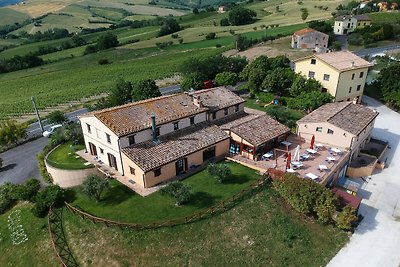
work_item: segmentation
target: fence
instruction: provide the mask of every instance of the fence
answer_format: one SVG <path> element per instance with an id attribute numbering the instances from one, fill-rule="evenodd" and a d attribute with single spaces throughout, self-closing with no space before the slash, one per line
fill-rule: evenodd
<path id="1" fill-rule="evenodd" d="M 137 230 L 154 229 L 164 227 L 168 227 L 180 225 L 194 222 L 216 214 L 222 212 L 231 207 L 235 204 L 235 202 L 244 197 L 253 193 L 257 190 L 261 188 L 266 184 L 269 179 L 269 176 L 264 176 L 256 182 L 229 198 L 205 210 L 186 217 L 170 220 L 147 223 L 143 224 L 129 223 L 120 222 L 99 217 L 94 216 L 79 209 L 66 202 L 64 202 L 67 208 L 73 213 L 81 217 L 81 218 L 89 220 L 94 223 L 101 223 L 107 226 L 115 226 L 126 229 L 133 229 Z"/>
<path id="2" fill-rule="evenodd" d="M 62 222 L 62 208 L 58 209 L 54 209 L 51 206 L 48 213 L 48 227 L 52 246 L 58 259 L 63 267 L 74 267 L 78 266 L 78 265 L 70 250 L 64 234 Z"/>

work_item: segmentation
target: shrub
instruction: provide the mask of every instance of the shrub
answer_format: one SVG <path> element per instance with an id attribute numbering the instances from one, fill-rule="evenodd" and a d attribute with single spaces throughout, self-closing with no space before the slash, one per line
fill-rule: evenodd
<path id="1" fill-rule="evenodd" d="M 331 220 L 333 215 L 336 210 L 337 198 L 329 189 L 313 181 L 306 179 L 302 179 L 290 174 L 286 174 L 278 179 L 274 179 L 273 182 L 274 187 L 283 198 L 298 212 L 309 215 L 315 215 L 319 221 L 328 222 Z"/>
<path id="2" fill-rule="evenodd" d="M 4 159 L 0 158 L 0 170 L 3 166 L 3 160 Z"/>
<path id="3" fill-rule="evenodd" d="M 40 183 L 37 179 L 33 178 L 31 178 L 25 182 L 26 183 L 17 187 L 17 195 L 19 200 L 24 200 L 33 202 L 40 188 Z"/>
<path id="4" fill-rule="evenodd" d="M 229 25 L 229 20 L 226 18 L 224 18 L 220 20 L 220 26 L 229 26 L 230 24 Z"/>
<path id="5" fill-rule="evenodd" d="M 339 215 L 336 223 L 339 228 L 345 230 L 351 230 L 352 228 L 352 224 L 357 220 L 356 211 L 352 206 L 348 205 L 346 205 L 343 209 L 341 213 Z"/>
<path id="6" fill-rule="evenodd" d="M 207 170 L 210 175 L 216 177 L 219 182 L 222 183 L 229 179 L 229 178 L 232 174 L 230 168 L 225 164 L 214 164 L 212 163 L 207 166 Z"/>
<path id="7" fill-rule="evenodd" d="M 168 185 L 161 189 L 161 193 L 169 196 L 174 198 L 176 202 L 175 203 L 176 206 L 178 206 L 185 203 L 189 201 L 191 197 L 191 188 L 190 186 L 179 181 L 173 181 L 168 184 Z"/>
<path id="8" fill-rule="evenodd" d="M 55 205 L 57 205 L 61 203 L 63 199 L 63 190 L 57 185 L 51 185 L 47 187 L 43 190 L 44 191 L 39 192 L 35 198 L 36 203 L 34 205 L 31 210 L 33 214 L 37 217 L 44 217 L 46 214 L 50 206 Z"/>
<path id="9" fill-rule="evenodd" d="M 183 43 L 183 39 L 181 38 L 178 39 L 179 44 L 182 44 Z"/>
<path id="10" fill-rule="evenodd" d="M 217 38 L 216 37 L 216 33 L 215 32 L 211 32 L 209 33 L 205 36 L 206 40 L 209 40 Z"/>
<path id="11" fill-rule="evenodd" d="M 237 82 L 238 78 L 236 73 L 232 72 L 220 72 L 222 73 L 218 73 L 215 78 L 216 83 L 219 85 L 227 86 L 228 85 L 235 85 Z"/>
<path id="12" fill-rule="evenodd" d="M 16 194 L 16 185 L 13 184 L 9 182 L 5 182 L 0 188 L 0 214 L 2 214 L 5 212 L 14 205 L 17 199 Z"/>
<path id="13" fill-rule="evenodd" d="M 222 45 L 220 44 L 216 44 L 215 47 L 218 48 L 222 47 Z"/>
<path id="14" fill-rule="evenodd" d="M 82 185 L 81 184 L 82 192 L 84 193 L 90 198 L 92 198 L 96 200 L 97 203 L 101 200 L 101 196 L 104 191 L 110 187 L 109 181 L 107 179 L 103 178 L 98 175 L 94 174 L 89 174 L 85 179 Z"/>
<path id="15" fill-rule="evenodd" d="M 105 65 L 110 63 L 108 59 L 104 58 L 100 59 L 98 61 L 99 66 L 100 65 Z"/>
<path id="16" fill-rule="evenodd" d="M 47 116 L 47 120 L 51 123 L 57 124 L 61 124 L 67 121 L 67 119 L 63 112 L 62 112 L 59 110 L 54 110 L 56 111 L 53 111 Z"/>
<path id="17" fill-rule="evenodd" d="M 42 152 L 37 154 L 38 168 L 41 175 L 47 183 L 52 183 L 52 178 L 48 172 L 45 164 L 45 152 Z"/>
<path id="18" fill-rule="evenodd" d="M 173 34 L 170 36 L 174 39 L 178 38 L 180 36 L 177 34 Z"/>

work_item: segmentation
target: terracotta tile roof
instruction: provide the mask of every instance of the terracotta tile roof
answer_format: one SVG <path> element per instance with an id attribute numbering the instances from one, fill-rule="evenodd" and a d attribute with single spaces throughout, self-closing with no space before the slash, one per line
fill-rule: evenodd
<path id="1" fill-rule="evenodd" d="M 234 127 L 260 116 L 261 115 L 255 114 L 248 114 L 244 112 L 239 112 L 237 114 L 214 121 L 215 124 L 219 126 L 222 130 L 229 130 Z"/>
<path id="2" fill-rule="evenodd" d="M 327 53 L 315 54 L 314 57 L 323 61 L 336 69 L 340 71 L 348 70 L 365 67 L 369 67 L 373 66 L 373 64 L 354 54 L 348 51 L 341 51 L 337 52 L 331 52 Z"/>
<path id="3" fill-rule="evenodd" d="M 214 111 L 235 105 L 246 102 L 245 100 L 229 90 L 225 87 L 215 87 L 217 88 L 206 89 L 195 92 L 195 95 L 200 96 L 201 102 L 202 100 L 203 105 L 210 109 L 210 111 Z"/>
<path id="4" fill-rule="evenodd" d="M 371 21 L 371 18 L 368 16 L 364 14 L 360 14 L 362 15 L 358 15 L 354 16 L 357 20 L 358 21 Z"/>
<path id="5" fill-rule="evenodd" d="M 374 120 L 379 113 L 371 109 L 361 105 L 355 104 L 351 102 L 337 102 L 335 103 L 330 103 L 323 106 L 312 112 L 301 119 L 296 123 L 310 123 L 327 122 L 355 135 L 357 135 L 368 125 Z"/>
<path id="6" fill-rule="evenodd" d="M 294 35 L 301 36 L 306 34 L 309 33 L 313 32 L 318 33 L 323 35 L 327 35 L 327 34 L 320 32 L 311 28 L 304 28 L 306 29 L 302 29 L 297 31 L 292 34 Z"/>
<path id="7" fill-rule="evenodd" d="M 230 128 L 230 130 L 244 139 L 250 143 L 255 146 L 259 146 L 273 139 L 282 135 L 290 132 L 290 129 L 286 126 L 278 122 L 267 115 L 260 115 L 238 124 Z M 222 125 L 221 128 L 227 127 Z M 231 125 L 235 123 L 232 121 Z M 248 116 L 254 116 L 253 114 Z"/>
<path id="8" fill-rule="evenodd" d="M 113 132 L 118 136 L 121 136 L 140 131 L 147 128 L 151 127 L 151 119 L 150 117 L 153 112 L 156 116 L 156 124 L 162 124 L 200 113 L 209 110 L 219 109 L 244 102 L 244 100 L 224 87 L 215 88 L 198 91 L 193 94 L 200 95 L 203 105 L 201 108 L 194 104 L 191 96 L 187 93 L 183 93 L 144 100 L 112 108 L 98 111 L 91 113 Z"/>
<path id="9" fill-rule="evenodd" d="M 220 129 L 219 127 L 208 122 L 206 122 L 193 126 L 189 127 L 167 135 L 160 137 L 160 143 L 155 143 L 151 140 L 144 142 L 122 149 L 122 152 L 145 172 L 152 170 L 202 149 L 203 149 L 229 138 L 229 135 Z"/>

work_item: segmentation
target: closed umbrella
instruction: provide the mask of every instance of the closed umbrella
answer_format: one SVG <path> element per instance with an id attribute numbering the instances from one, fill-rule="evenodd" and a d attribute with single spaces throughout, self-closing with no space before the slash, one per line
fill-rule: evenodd
<path id="1" fill-rule="evenodd" d="M 311 139 L 310 148 L 313 149 L 314 149 L 315 138 L 314 134 Z"/>
<path id="2" fill-rule="evenodd" d="M 287 157 L 286 168 L 286 169 L 290 169 L 291 165 L 290 166 L 291 162 L 291 153 L 289 152 Z"/>
<path id="3" fill-rule="evenodd" d="M 298 146 L 296 147 L 293 159 L 296 161 L 300 161 L 300 145 L 296 145 Z"/>

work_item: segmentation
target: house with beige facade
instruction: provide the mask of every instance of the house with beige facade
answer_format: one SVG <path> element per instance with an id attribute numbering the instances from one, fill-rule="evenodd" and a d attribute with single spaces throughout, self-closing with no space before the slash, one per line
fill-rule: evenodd
<path id="1" fill-rule="evenodd" d="M 193 91 L 150 99 L 89 113 L 80 117 L 87 152 L 101 164 L 107 165 L 130 181 L 145 188 L 149 188 L 178 176 L 186 174 L 211 161 L 224 157 L 229 153 L 239 154 L 247 158 L 255 159 L 257 153 L 262 153 L 268 150 L 270 146 L 286 137 L 291 130 L 266 115 L 250 115 L 244 112 L 244 100 L 223 86 L 199 91 Z M 235 150 L 230 151 L 233 146 Z"/>
<path id="2" fill-rule="evenodd" d="M 342 102 L 338 103 L 331 103 L 324 105 L 297 121 L 297 135 L 306 140 L 310 140 L 314 136 L 316 142 L 329 145 L 329 146 L 341 148 L 350 152 L 350 160 L 355 157 L 357 157 L 360 151 L 371 138 L 372 131 L 378 112 L 367 107 L 349 102 Z"/>
<path id="3" fill-rule="evenodd" d="M 322 92 L 328 92 L 335 98 L 334 102 L 348 101 L 352 101 L 355 103 L 360 103 L 363 93 L 369 68 L 373 66 L 373 64 L 350 52 L 346 51 L 338 51 L 340 52 L 335 52 L 316 54 L 306 57 L 294 60 L 295 66 L 295 72 L 303 75 L 308 78 L 314 78 L 322 84 Z"/>
<path id="4" fill-rule="evenodd" d="M 372 21 L 370 17 L 364 14 L 359 14 L 361 15 L 356 15 L 355 17 L 357 21 L 357 25 L 356 27 L 357 29 L 361 29 L 363 28 L 371 25 Z"/>
<path id="5" fill-rule="evenodd" d="M 323 50 L 327 48 L 328 46 L 329 35 L 326 34 L 315 30 L 310 28 L 307 28 L 300 30 L 293 33 L 291 43 L 291 47 L 295 49 L 308 49 Z"/>

